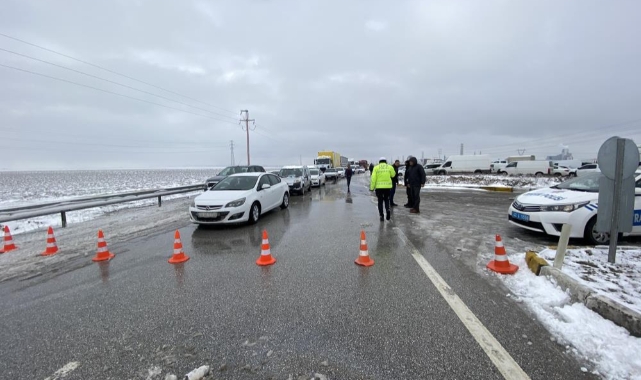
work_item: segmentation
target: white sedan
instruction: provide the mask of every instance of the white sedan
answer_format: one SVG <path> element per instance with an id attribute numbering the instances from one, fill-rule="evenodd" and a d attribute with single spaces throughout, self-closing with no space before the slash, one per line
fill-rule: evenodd
<path id="1" fill-rule="evenodd" d="M 572 226 L 570 238 L 583 238 L 592 245 L 608 244 L 610 238 L 609 234 L 596 231 L 595 227 L 598 208 L 599 179 L 603 177 L 601 173 L 589 173 L 564 182 L 552 187 L 527 192 L 517 197 L 508 210 L 508 218 L 510 223 L 519 227 L 559 237 L 564 223 Z M 641 235 L 641 172 L 636 173 L 636 194 L 634 207 L 633 226 L 632 232 L 624 235 Z"/>
<path id="2" fill-rule="evenodd" d="M 320 187 L 326 184 L 326 179 L 325 174 L 319 169 L 313 168 L 309 169 L 309 170 L 311 177 L 311 185 Z"/>
<path id="3" fill-rule="evenodd" d="M 601 172 L 599 168 L 598 164 L 587 164 L 580 167 L 576 170 L 576 176 L 582 176 L 591 173 L 599 173 Z"/>
<path id="4" fill-rule="evenodd" d="M 278 207 L 284 209 L 289 206 L 289 186 L 277 176 L 269 173 L 243 173 L 230 176 L 222 180 L 211 189 L 196 197 L 189 208 L 190 218 L 193 223 L 200 224 L 218 224 L 239 223 L 243 222 L 256 223 L 262 214 Z"/>

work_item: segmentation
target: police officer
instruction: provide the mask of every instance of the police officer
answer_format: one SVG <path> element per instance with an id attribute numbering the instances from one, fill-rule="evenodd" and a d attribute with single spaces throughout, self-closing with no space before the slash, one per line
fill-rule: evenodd
<path id="1" fill-rule="evenodd" d="M 379 164 L 374 167 L 371 174 L 370 191 L 375 191 L 378 199 L 378 209 L 380 218 L 380 222 L 384 220 L 383 207 L 385 203 L 386 219 L 390 220 L 391 216 L 390 211 L 390 195 L 392 187 L 392 179 L 396 173 L 394 167 L 387 164 L 387 160 L 384 156 L 379 159 Z"/>

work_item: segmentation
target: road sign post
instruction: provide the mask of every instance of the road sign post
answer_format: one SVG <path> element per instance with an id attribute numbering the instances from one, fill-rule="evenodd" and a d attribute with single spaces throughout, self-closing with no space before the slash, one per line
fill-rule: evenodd
<path id="1" fill-rule="evenodd" d="M 632 228 L 634 213 L 635 184 L 633 175 L 638 167 L 639 159 L 639 151 L 633 140 L 613 137 L 605 141 L 599 150 L 598 157 L 598 163 L 601 171 L 605 177 L 599 180 L 599 212 L 597 218 L 596 231 L 610 234 L 610 241 L 608 259 L 609 263 L 614 263 L 616 259 L 616 250 L 619 232 L 630 232 Z"/>

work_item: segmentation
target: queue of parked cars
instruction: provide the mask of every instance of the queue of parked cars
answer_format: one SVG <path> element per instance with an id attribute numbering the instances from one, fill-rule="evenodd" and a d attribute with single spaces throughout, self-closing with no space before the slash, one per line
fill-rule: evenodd
<path id="1" fill-rule="evenodd" d="M 223 169 L 216 175 L 206 179 L 204 186 L 205 192 L 194 199 L 189 208 L 190 219 L 193 223 L 202 224 L 256 223 L 262 214 L 279 207 L 283 209 L 288 208 L 290 194 L 295 193 L 302 195 L 311 191 L 312 187 L 320 187 L 326 184 L 327 179 L 345 178 L 345 168 L 328 169 L 324 172 L 316 167 L 309 167 L 305 165 L 291 165 L 267 172 L 262 166 L 256 165 L 247 166 L 230 166 Z M 364 169 L 352 168 L 355 174 L 364 173 Z"/>

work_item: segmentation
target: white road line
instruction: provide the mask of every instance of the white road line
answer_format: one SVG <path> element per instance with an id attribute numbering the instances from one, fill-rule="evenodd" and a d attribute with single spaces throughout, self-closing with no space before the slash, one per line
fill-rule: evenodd
<path id="1" fill-rule="evenodd" d="M 451 308 L 457 315 L 461 321 L 497 368 L 501 373 L 505 379 L 531 379 L 522 369 L 511 356 L 494 337 L 444 280 L 425 258 L 415 247 L 398 227 L 394 227 L 400 238 L 408 247 L 413 257 Z"/>

